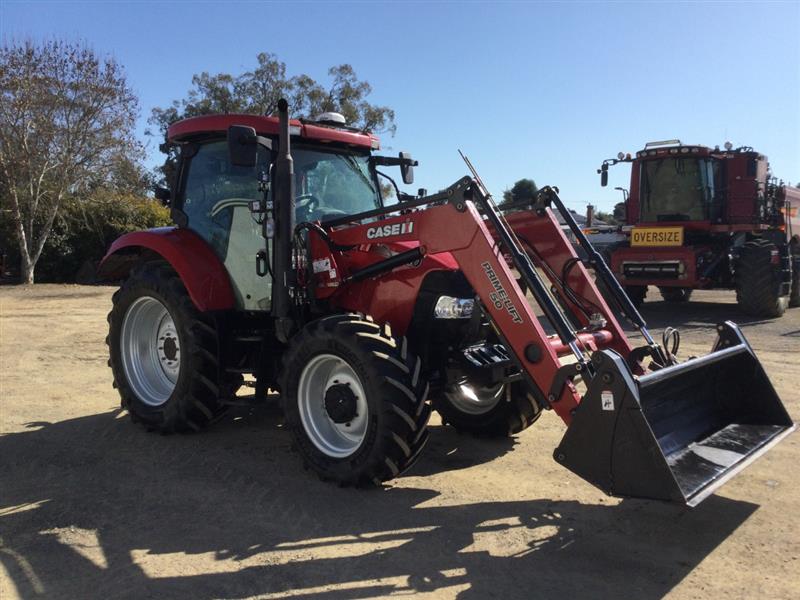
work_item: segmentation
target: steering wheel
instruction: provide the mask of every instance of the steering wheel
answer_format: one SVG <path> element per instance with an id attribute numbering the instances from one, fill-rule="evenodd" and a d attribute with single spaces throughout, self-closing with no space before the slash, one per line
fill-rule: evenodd
<path id="1" fill-rule="evenodd" d="M 295 197 L 295 209 L 305 209 L 309 211 L 309 212 L 313 211 L 312 205 L 319 206 L 321 203 L 318 197 L 313 194 L 301 194 Z"/>
<path id="2" fill-rule="evenodd" d="M 300 194 L 295 199 L 295 205 L 298 221 L 304 221 L 325 220 L 325 216 L 346 216 L 348 212 L 323 205 L 320 199 L 313 194 Z"/>

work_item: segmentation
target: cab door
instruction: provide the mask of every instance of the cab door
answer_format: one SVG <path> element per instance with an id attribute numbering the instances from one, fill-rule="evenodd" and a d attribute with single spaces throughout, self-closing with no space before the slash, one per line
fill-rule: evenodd
<path id="1" fill-rule="evenodd" d="M 179 208 L 186 215 L 188 227 L 208 242 L 225 266 L 231 280 L 239 309 L 250 311 L 270 311 L 272 281 L 269 275 L 259 276 L 256 269 L 256 256 L 266 248 L 260 225 L 249 211 L 249 201 L 261 199 L 263 194 L 258 190 L 258 173 L 269 168 L 269 157 L 266 151 L 259 149 L 257 165 L 254 169 L 234 166 L 230 163 L 226 141 L 222 139 L 199 144 L 193 156 L 184 162 L 182 173 L 182 182 Z"/>

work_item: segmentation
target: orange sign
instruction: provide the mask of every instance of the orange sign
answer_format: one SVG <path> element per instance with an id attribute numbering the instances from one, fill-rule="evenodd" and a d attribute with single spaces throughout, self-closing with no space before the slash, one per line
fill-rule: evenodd
<path id="1" fill-rule="evenodd" d="M 684 231 L 683 227 L 655 227 L 651 228 L 634 228 L 631 233 L 631 246 L 682 246 L 684 237 Z"/>

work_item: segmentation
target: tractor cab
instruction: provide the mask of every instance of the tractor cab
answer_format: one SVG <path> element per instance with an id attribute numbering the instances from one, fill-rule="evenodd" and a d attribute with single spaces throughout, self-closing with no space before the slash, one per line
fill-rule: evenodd
<path id="1" fill-rule="evenodd" d="M 271 274 L 266 266 L 272 253 L 272 240 L 268 239 L 265 250 L 264 237 L 270 237 L 264 226 L 264 213 L 254 213 L 252 207 L 273 202 L 276 152 L 267 147 L 278 139 L 279 123 L 276 117 L 245 115 L 215 115 L 191 118 L 173 124 L 168 131 L 169 142 L 179 148 L 177 175 L 171 196 L 172 217 L 180 227 L 189 229 L 205 240 L 224 264 L 232 282 L 238 308 L 249 311 L 269 311 L 271 307 Z M 336 113 L 325 113 L 316 121 L 292 120 L 290 124 L 294 180 L 294 222 L 299 223 L 329 220 L 381 208 L 383 202 L 376 164 L 384 164 L 371 155 L 379 146 L 379 139 L 373 135 L 345 126 L 343 118 Z M 254 144 L 255 164 L 244 166 L 232 158 L 227 139 L 230 126 L 252 128 L 266 143 Z"/>

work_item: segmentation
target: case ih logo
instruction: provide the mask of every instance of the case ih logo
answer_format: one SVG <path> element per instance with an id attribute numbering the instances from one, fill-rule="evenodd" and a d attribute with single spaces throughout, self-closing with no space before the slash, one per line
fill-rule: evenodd
<path id="1" fill-rule="evenodd" d="M 494 305 L 498 309 L 505 309 L 512 317 L 513 323 L 523 323 L 518 311 L 509 297 L 493 268 L 490 263 L 485 262 L 481 265 L 486 273 L 495 291 L 490 294 L 490 298 Z"/>
<path id="2" fill-rule="evenodd" d="M 369 228 L 366 233 L 367 239 L 374 239 L 378 238 L 405 234 L 412 233 L 414 224 L 412 221 L 405 221 L 407 222 Z"/>

